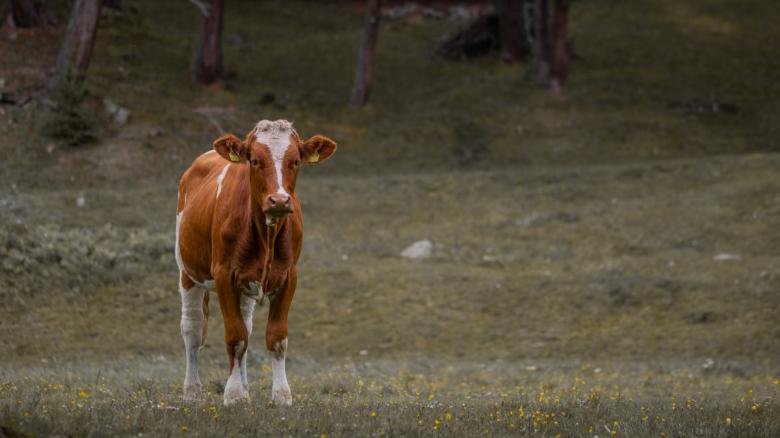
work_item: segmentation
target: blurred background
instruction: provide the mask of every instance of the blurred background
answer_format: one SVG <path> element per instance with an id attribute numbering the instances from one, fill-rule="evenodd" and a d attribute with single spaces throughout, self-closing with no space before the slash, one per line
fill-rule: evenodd
<path id="1" fill-rule="evenodd" d="M 83 380 L 110 393 L 132 392 L 141 380 L 158 389 L 154 396 L 176 404 L 185 365 L 173 252 L 177 178 L 223 132 L 244 136 L 259 119 L 289 118 L 303 138 L 322 133 L 339 142 L 338 153 L 321 166 L 302 169 L 297 195 L 303 202 L 306 229 L 297 293 L 290 316 L 288 376 L 302 403 L 356 403 L 369 417 L 386 398 L 401 400 L 398 416 L 380 423 L 324 423 L 323 429 L 288 429 L 294 435 L 404 432 L 403 399 L 477 403 L 486 413 L 508 396 L 545 405 L 556 391 L 572 400 L 614 391 L 669 409 L 669 398 L 748 403 L 743 414 L 712 411 L 668 430 L 670 436 L 772 435 L 780 429 L 775 405 L 780 381 L 780 8 L 771 0 L 549 0 L 411 1 L 368 0 L 7 0 L 0 4 L 0 427 L 42 433 L 110 433 L 101 422 L 75 419 Z M 651 423 L 629 404 L 636 426 L 617 426 L 594 410 L 588 420 L 489 426 L 493 433 L 657 435 L 674 421 Z M 211 308 L 209 343 L 204 347 L 202 381 L 210 383 L 217 402 L 226 364 L 216 299 Z M 265 308 L 255 314 L 256 333 L 249 349 L 254 399 L 263 407 L 271 395 L 262 332 Z M 185 431 L 142 409 L 133 420 L 116 417 L 117 433 Z M 41 407 L 36 385 L 63 384 L 61 415 L 23 415 Z M 445 431 L 447 405 L 410 421 L 408 434 Z M 481 419 L 446 431 L 474 435 L 483 433 Z M 348 397 L 367 391 L 371 407 Z M 31 386 L 21 384 L 32 376 L 45 379 Z"/>

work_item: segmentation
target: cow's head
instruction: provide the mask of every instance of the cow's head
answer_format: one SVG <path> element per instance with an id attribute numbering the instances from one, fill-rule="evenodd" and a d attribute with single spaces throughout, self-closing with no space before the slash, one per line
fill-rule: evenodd
<path id="1" fill-rule="evenodd" d="M 233 135 L 226 135 L 216 140 L 212 146 L 224 159 L 238 163 L 243 163 L 249 166 L 251 191 L 254 202 L 261 207 L 268 223 L 274 223 L 293 211 L 292 195 L 295 191 L 296 179 L 301 164 L 317 164 L 326 160 L 335 152 L 337 144 L 327 137 L 316 135 L 303 143 L 289 121 L 283 120 L 272 121 L 264 120 L 259 122 L 243 141 Z"/>

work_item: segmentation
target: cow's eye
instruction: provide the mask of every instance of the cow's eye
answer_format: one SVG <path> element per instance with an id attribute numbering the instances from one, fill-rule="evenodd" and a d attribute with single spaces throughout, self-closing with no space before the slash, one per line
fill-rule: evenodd
<path id="1" fill-rule="evenodd" d="M 252 166 L 257 167 L 259 163 L 258 160 L 254 159 L 252 159 L 251 162 Z"/>
<path id="2" fill-rule="evenodd" d="M 297 168 L 299 166 L 300 162 L 301 161 L 297 159 L 293 161 L 292 166 Z"/>

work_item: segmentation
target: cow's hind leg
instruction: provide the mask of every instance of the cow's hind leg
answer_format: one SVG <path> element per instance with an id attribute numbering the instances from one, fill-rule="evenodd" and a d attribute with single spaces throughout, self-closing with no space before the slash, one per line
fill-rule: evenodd
<path id="1" fill-rule="evenodd" d="M 249 394 L 244 384 L 241 373 L 241 365 L 247 350 L 248 342 L 248 330 L 241 313 L 241 292 L 233 286 L 232 275 L 215 275 L 217 293 L 224 322 L 226 347 L 229 364 L 229 376 L 224 391 L 224 405 L 230 405 L 242 399 L 248 399 Z"/>
<path id="2" fill-rule="evenodd" d="M 247 332 L 247 340 L 251 337 L 253 326 L 253 318 L 256 302 L 255 298 L 242 293 L 241 297 L 240 306 L 241 313 Z M 244 354 L 241 361 L 241 381 L 247 391 L 249 389 L 247 373 L 247 368 L 248 346 L 247 348 L 247 353 Z"/>
<path id="3" fill-rule="evenodd" d="M 198 355 L 199 350 L 205 341 L 206 321 L 206 313 L 204 309 L 204 300 L 208 292 L 202 287 L 197 285 L 182 271 L 180 277 L 179 289 L 182 307 L 181 324 L 181 332 L 185 347 L 186 355 L 186 373 L 183 388 L 183 399 L 187 401 L 198 400 L 201 396 L 201 383 L 199 378 Z"/>

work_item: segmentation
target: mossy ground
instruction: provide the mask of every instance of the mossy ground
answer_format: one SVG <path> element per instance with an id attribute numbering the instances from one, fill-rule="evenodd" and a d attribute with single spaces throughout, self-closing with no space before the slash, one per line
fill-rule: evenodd
<path id="1" fill-rule="evenodd" d="M 0 182 L 0 425 L 30 434 L 109 435 L 223 434 L 362 435 L 557 435 L 776 436 L 779 432 L 777 401 L 780 384 L 780 266 L 780 184 L 778 79 L 778 10 L 771 1 L 703 1 L 576 2 L 572 8 L 572 38 L 581 61 L 574 62 L 564 101 L 528 84 L 524 65 L 507 66 L 492 58 L 454 64 L 433 56 L 436 41 L 458 25 L 385 23 L 380 36 L 375 88 L 368 108 L 346 107 L 363 16 L 348 4 L 334 6 L 310 1 L 230 2 L 227 9 L 225 38 L 226 82 L 205 89 L 190 84 L 188 65 L 199 22 L 195 7 L 175 2 L 128 1 L 124 13 L 104 16 L 88 83 L 96 113 L 105 96 L 132 111 L 128 126 L 103 126 L 100 143 L 76 149 L 58 146 L 41 134 L 44 107 L 35 102 L 0 114 Z M 289 375 L 297 403 L 289 409 L 268 406 L 269 378 L 257 333 L 251 351 L 253 403 L 226 410 L 219 404 L 225 364 L 219 313 L 213 301 L 210 340 L 202 352 L 209 393 L 203 402 L 187 406 L 178 401 L 183 368 L 172 244 L 177 176 L 218 134 L 205 112 L 228 131 L 244 134 L 258 118 L 290 117 L 304 136 L 323 132 L 340 142 L 338 154 L 321 166 L 304 169 L 299 185 L 307 225 L 298 291 L 291 314 Z M 34 90 L 55 53 L 58 30 L 49 28 L 0 39 L 0 74 L 10 86 Z M 435 243 L 431 259 L 410 262 L 398 254 L 419 238 Z M 263 310 L 254 323 L 261 333 Z"/>

